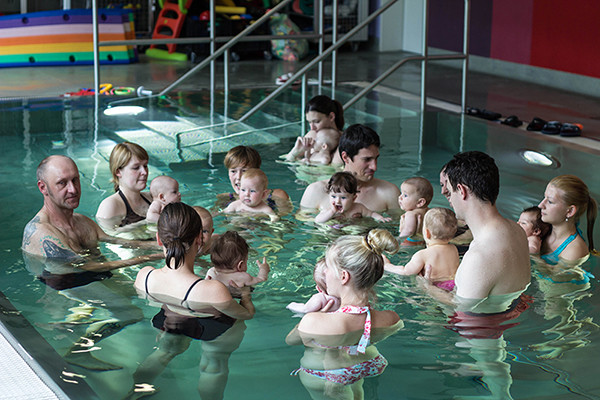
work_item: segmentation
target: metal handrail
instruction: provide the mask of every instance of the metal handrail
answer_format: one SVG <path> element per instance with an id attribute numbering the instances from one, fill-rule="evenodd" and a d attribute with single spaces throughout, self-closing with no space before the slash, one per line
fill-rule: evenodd
<path id="1" fill-rule="evenodd" d="M 216 59 L 240 41 L 241 39 L 249 34 L 266 21 L 275 13 L 294 0 L 282 0 L 281 2 L 262 16 L 255 22 L 247 27 L 227 43 L 214 52 L 208 57 L 183 75 L 181 77 L 159 93 L 159 96 L 164 95 L 184 80 Z"/>
<path id="2" fill-rule="evenodd" d="M 242 116 L 238 121 L 243 122 L 263 107 L 274 98 L 278 96 L 281 92 L 291 85 L 299 78 L 304 76 L 307 71 L 314 67 L 314 65 L 320 62 L 344 44 L 355 34 L 362 29 L 381 14 L 388 9 L 391 5 L 395 4 L 398 0 L 390 0 L 390 1 L 367 17 L 367 18 L 344 35 L 341 39 L 331 46 L 321 54 L 308 63 L 299 70 L 283 84 Z"/>

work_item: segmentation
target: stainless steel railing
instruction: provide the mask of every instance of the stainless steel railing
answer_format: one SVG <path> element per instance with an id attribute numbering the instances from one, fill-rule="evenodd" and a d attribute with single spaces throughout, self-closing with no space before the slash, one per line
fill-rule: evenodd
<path id="1" fill-rule="evenodd" d="M 339 48 L 346 43 L 357 33 L 397 2 L 399 0 L 389 0 L 341 38 L 337 39 L 337 2 L 333 1 L 333 29 L 331 46 L 324 50 L 323 12 L 319 12 L 317 33 L 294 35 L 264 35 L 248 37 L 250 33 L 293 0 L 282 0 L 280 3 L 244 30 L 234 37 L 216 37 L 215 30 L 211 29 L 209 38 L 148 39 L 144 40 L 111 41 L 97 42 L 97 21 L 95 17 L 94 44 L 96 56 L 99 46 L 131 44 L 197 43 L 210 43 L 212 54 L 156 95 L 150 97 L 163 96 L 189 77 L 208 65 L 211 64 L 211 74 L 210 85 L 212 98 L 215 92 L 214 62 L 220 55 L 225 55 L 224 72 L 224 92 L 227 93 L 229 78 L 228 65 L 229 49 L 241 41 L 255 41 L 275 39 L 315 39 L 319 40 L 319 55 L 306 64 L 282 85 L 244 114 L 238 121 L 243 122 L 253 115 L 298 80 L 302 81 L 302 94 L 301 115 L 305 107 L 307 90 L 307 73 L 318 64 L 318 89 L 320 93 L 323 80 L 323 60 L 331 55 L 332 59 L 331 81 L 332 93 L 335 93 L 337 62 L 336 55 Z M 425 110 L 427 103 L 427 62 L 431 60 L 462 60 L 461 109 L 465 110 L 467 98 L 468 58 L 470 22 L 469 18 L 470 8 L 470 0 L 464 0 L 463 52 L 458 54 L 428 55 L 429 0 L 423 0 L 422 43 L 421 55 L 405 57 L 396 63 L 343 105 L 345 109 L 349 108 L 379 85 L 395 71 L 409 61 L 421 61 L 421 109 Z M 97 94 L 100 78 L 98 56 L 94 61 L 95 90 Z M 210 0 L 210 20 L 214 21 L 215 0 Z M 315 7 L 322 11 L 323 0 L 315 0 Z M 97 13 L 96 0 L 92 0 L 95 16 Z M 124 99 L 112 103 L 119 103 L 136 100 L 134 99 Z M 215 51 L 215 43 L 225 43 L 225 44 Z"/>

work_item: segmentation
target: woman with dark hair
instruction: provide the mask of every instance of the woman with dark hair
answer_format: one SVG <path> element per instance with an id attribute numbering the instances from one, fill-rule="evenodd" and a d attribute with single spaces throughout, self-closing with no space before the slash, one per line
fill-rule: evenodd
<path id="1" fill-rule="evenodd" d="M 329 156 L 325 159 L 329 162 L 324 162 L 319 158 L 321 164 L 332 162 L 335 163 L 342 163 L 338 155 L 336 158 L 337 145 L 344 127 L 343 107 L 339 101 L 330 98 L 324 95 L 319 95 L 312 98 L 308 103 L 305 110 L 305 115 L 310 127 L 310 131 L 304 136 L 297 137 L 294 147 L 284 156 L 287 161 L 303 160 L 311 164 L 311 155 L 324 151 L 329 152 Z"/>
<path id="2" fill-rule="evenodd" d="M 236 302 L 232 297 L 227 287 L 217 280 L 205 280 L 194 274 L 194 261 L 199 248 L 203 245 L 202 222 L 196 211 L 191 207 L 182 203 L 172 203 L 167 205 L 161 213 L 157 227 L 157 240 L 165 255 L 165 266 L 159 269 L 148 266 L 141 269 L 138 273 L 134 285 L 139 291 L 156 300 L 169 303 L 176 302 L 185 309 L 218 315 L 223 314 L 232 318 L 245 320 L 253 317 L 255 311 L 249 289 L 243 290 L 240 303 Z"/>
<path id="3" fill-rule="evenodd" d="M 241 292 L 241 300 L 238 304 L 232 297 L 228 288 L 217 280 L 205 280 L 194 274 L 193 270 L 195 258 L 203 243 L 202 224 L 200 217 L 193 208 L 182 203 L 169 203 L 161 212 L 158 222 L 157 240 L 165 255 L 165 266 L 159 269 L 148 266 L 141 269 L 136 276 L 135 286 L 139 294 L 153 301 L 162 303 L 161 309 L 152 319 L 152 324 L 158 331 L 157 344 L 153 344 L 154 352 L 141 362 L 133 375 L 134 387 L 129 395 L 134 395 L 138 386 L 151 384 L 175 357 L 187 350 L 193 340 L 201 340 L 202 352 L 199 363 L 199 378 L 198 389 L 201 398 L 223 398 L 229 370 L 228 364 L 231 353 L 240 346 L 246 327 L 243 320 L 251 319 L 254 315 L 255 309 L 251 299 L 250 288 L 238 288 Z"/>
<path id="4" fill-rule="evenodd" d="M 141 193 L 146 188 L 148 176 L 148 164 L 149 156 L 144 148 L 134 143 L 124 142 L 116 145 L 111 152 L 109 163 L 115 193 L 103 200 L 99 205 L 96 216 L 97 221 L 102 228 L 112 233 L 122 231 L 122 228 L 145 220 L 148 209 L 152 199 L 149 193 Z"/>

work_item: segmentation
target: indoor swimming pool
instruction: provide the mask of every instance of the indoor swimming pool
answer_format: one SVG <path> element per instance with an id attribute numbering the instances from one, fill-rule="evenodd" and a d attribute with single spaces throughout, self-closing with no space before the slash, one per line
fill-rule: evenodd
<path id="1" fill-rule="evenodd" d="M 340 231 L 295 218 L 306 184 L 331 173 L 328 169 L 283 163 L 279 156 L 287 152 L 301 131 L 298 92 L 286 95 L 244 124 L 223 125 L 225 119 L 209 112 L 223 113 L 223 101 L 212 102 L 205 93 L 178 93 L 175 97 L 127 103 L 141 107 L 136 115 L 104 115 L 104 106 L 96 113 L 92 99 L 72 100 L 57 99 L 0 103 L 3 156 L 1 163 L 2 266 L 0 282 L 4 308 L 1 321 L 71 398 L 121 399 L 130 397 L 139 364 L 156 356 L 159 332 L 150 321 L 161 307 L 138 296 L 132 285 L 139 267 L 124 268 L 92 289 L 55 290 L 36 279 L 36 270 L 20 251 L 23 228 L 43 204 L 34 173 L 39 162 L 50 154 L 64 154 L 74 159 L 80 169 L 82 194 L 78 212 L 93 218 L 101 200 L 112 193 L 108 158 L 114 144 L 127 140 L 137 142 L 150 153 L 149 180 L 163 173 L 178 179 L 183 202 L 212 209 L 217 194 L 230 191 L 230 184 L 223 161 L 226 150 L 238 144 L 251 145 L 261 153 L 270 188 L 282 188 L 290 195 L 295 210 L 276 222 L 233 219 L 220 214 L 214 217 L 215 234 L 236 229 L 246 238 L 250 247 L 249 273 L 256 275 L 256 260 L 265 256 L 272 267 L 269 280 L 257 286 L 252 295 L 257 312 L 251 321 L 239 322 L 212 342 L 196 340 L 139 390 L 157 399 L 196 398 L 213 398 L 226 379 L 224 399 L 310 399 L 299 378 L 289 374 L 299 367 L 303 346 L 287 346 L 284 338 L 299 321 L 285 306 L 292 301 L 305 301 L 315 292 L 312 269 L 330 241 L 342 234 L 363 233 L 376 222 Z M 395 310 L 405 324 L 401 330 L 375 345 L 390 363 L 380 377 L 364 379 L 364 399 L 439 399 L 464 398 L 527 399 L 600 399 L 596 370 L 600 349 L 600 324 L 598 256 L 592 256 L 581 267 L 550 270 L 532 259 L 532 282 L 526 293 L 533 299 L 529 307 L 511 321 L 496 320 L 467 332 L 454 326 L 447 310 L 426 294 L 414 278 L 386 275 L 379 281 L 377 308 Z M 365 99 L 346 114 L 346 124 L 364 123 L 380 133 L 382 144 L 376 177 L 398 184 L 410 176 L 423 176 L 431 181 L 436 191 L 431 206 L 450 207 L 438 188 L 440 167 L 460 150 L 481 150 L 495 158 L 500 170 L 501 184 L 498 208 L 505 217 L 517 220 L 522 209 L 540 203 L 547 182 L 557 174 L 574 174 L 583 179 L 599 201 L 600 176 L 593 167 L 600 164 L 598 153 L 545 140 L 541 134 L 468 118 L 442 111 L 421 113 Z M 122 368 L 100 371 L 66 363 L 63 357 L 85 333 L 87 328 L 104 325 L 118 328 L 107 338 L 89 344 L 94 358 Z M 233 93 L 227 115 L 235 118 L 255 100 L 256 93 Z M 553 164 L 546 167 L 528 163 L 523 155 L 527 149 L 551 156 Z M 102 251 L 112 259 L 130 257 L 133 251 L 102 244 Z M 404 248 L 391 261 L 404 264 L 417 249 Z M 210 260 L 204 258 L 197 263 L 196 272 L 203 277 Z M 201 367 L 207 363 L 220 365 L 222 376 Z M 397 234 L 398 220 L 378 225 Z M 600 230 L 597 220 L 595 242 L 600 244 Z M 229 355 L 228 371 L 222 364 Z"/>

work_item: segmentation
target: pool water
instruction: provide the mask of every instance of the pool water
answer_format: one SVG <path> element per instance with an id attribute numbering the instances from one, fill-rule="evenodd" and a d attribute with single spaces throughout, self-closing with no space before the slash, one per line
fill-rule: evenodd
<path id="1" fill-rule="evenodd" d="M 218 116 L 206 119 L 210 107 L 203 93 L 181 93 L 170 99 L 137 103 L 148 109 L 137 116 L 108 117 L 94 111 L 92 99 L 0 104 L 4 154 L 1 165 L 3 229 L 0 236 L 4 267 L 0 273 L 0 290 L 16 311 L 3 310 L 3 321 L 72 398 L 125 398 L 133 386 L 133 376 L 141 363 L 157 349 L 159 332 L 149 322 L 160 308 L 135 294 L 131 284 L 139 267 L 124 268 L 104 283 L 106 291 L 96 293 L 85 286 L 73 291 L 57 291 L 43 284 L 27 270 L 20 248 L 23 227 L 43 205 L 35 180 L 35 170 L 40 160 L 50 154 L 66 154 L 76 161 L 81 172 L 82 198 L 78 212 L 93 217 L 100 201 L 112 192 L 107 159 L 114 144 L 126 139 L 135 140 L 150 152 L 150 178 L 165 173 L 179 180 L 184 203 L 212 208 L 216 194 L 231 190 L 223 163 L 224 151 L 237 144 L 253 145 L 261 154 L 271 188 L 284 188 L 290 195 L 296 211 L 306 183 L 331 172 L 281 163 L 278 156 L 288 151 L 300 130 L 297 93 L 286 96 L 243 126 L 222 126 L 180 134 L 191 127 L 219 124 L 226 119 Z M 600 399 L 600 385 L 595 375 L 600 341 L 597 277 L 598 256 L 593 256 L 578 268 L 550 272 L 533 260 L 532 284 L 527 291 L 533 302 L 500 335 L 483 337 L 468 331 L 459 331 L 449 321 L 449 312 L 425 294 L 415 279 L 385 275 L 378 285 L 378 307 L 395 310 L 406 324 L 399 332 L 376 345 L 390 364 L 381 376 L 364 380 L 365 399 L 446 399 L 451 398 Z M 214 379 L 198 370 L 203 356 L 232 350 L 224 398 L 265 399 L 274 398 L 305 399 L 310 397 L 298 378 L 289 374 L 298 367 L 304 348 L 286 345 L 284 338 L 298 321 L 284 306 L 293 301 L 306 301 L 314 291 L 312 267 L 332 239 L 347 232 L 364 232 L 368 225 L 344 232 L 316 227 L 312 222 L 299 221 L 291 213 L 272 225 L 259 220 L 237 221 L 220 215 L 214 218 L 216 234 L 232 228 L 241 232 L 250 243 L 250 274 L 258 272 L 254 260 L 266 256 L 272 268 L 268 282 L 258 285 L 252 296 L 257 312 L 252 320 L 239 324 L 216 343 L 192 340 L 188 349 L 174 358 L 154 379 L 157 399 L 198 397 L 198 386 L 209 392 Z M 417 175 L 427 177 L 437 189 L 439 169 L 456 151 L 481 149 L 496 158 L 501 174 L 501 188 L 498 206 L 502 214 L 515 220 L 523 208 L 539 203 L 547 181 L 558 174 L 573 173 L 583 178 L 599 200 L 600 177 L 590 166 L 598 165 L 599 155 L 545 141 L 541 135 L 442 112 L 418 113 L 368 100 L 347 113 L 346 123 L 366 123 L 381 134 L 382 143 L 377 176 L 399 185 L 404 179 Z M 94 345 L 94 357 L 123 368 L 101 372 L 66 364 L 62 358 L 91 324 L 116 317 L 132 319 L 124 328 Z M 542 151 L 560 161 L 560 167 L 551 168 L 529 165 L 519 155 L 523 149 Z M 232 93 L 235 103 L 227 113 L 236 118 L 257 94 Z M 417 249 L 403 249 L 391 261 L 404 264 Z M 111 258 L 128 257 L 129 250 L 102 247 Z M 445 199 L 437 190 L 431 205 L 449 207 Z M 204 274 L 209 261 L 200 261 L 196 273 Z M 396 233 L 396 221 L 380 225 Z M 222 113 L 223 104 L 218 101 L 211 106 Z M 600 243 L 600 229 L 596 228 L 595 243 Z M 234 135 L 222 140 L 212 140 L 223 135 Z"/>

